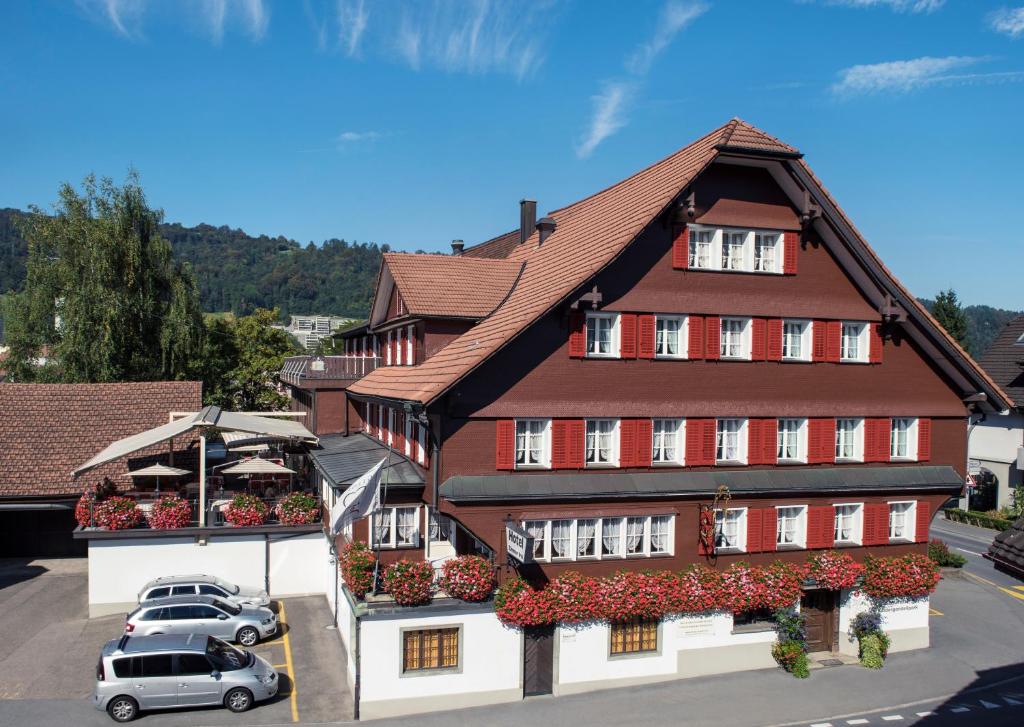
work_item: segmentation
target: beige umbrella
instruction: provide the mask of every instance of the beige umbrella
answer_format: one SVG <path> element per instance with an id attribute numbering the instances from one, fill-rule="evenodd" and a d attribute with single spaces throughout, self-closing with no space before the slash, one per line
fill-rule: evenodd
<path id="1" fill-rule="evenodd" d="M 225 474 L 294 474 L 295 470 L 288 468 L 266 459 L 256 458 L 243 460 L 232 466 L 221 470 Z"/>
<path id="2" fill-rule="evenodd" d="M 161 464 L 155 464 L 144 468 L 125 473 L 125 475 L 133 478 L 138 477 L 156 477 L 156 492 L 160 493 L 160 477 L 185 475 L 190 473 L 190 471 Z"/>

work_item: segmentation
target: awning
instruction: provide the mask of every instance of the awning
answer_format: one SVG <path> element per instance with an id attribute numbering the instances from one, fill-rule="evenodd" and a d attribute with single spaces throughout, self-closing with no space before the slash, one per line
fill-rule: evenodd
<path id="1" fill-rule="evenodd" d="M 156 445 L 197 428 L 212 428 L 222 430 L 235 431 L 315 444 L 318 440 L 316 436 L 300 423 L 294 421 L 225 411 L 215 406 L 210 406 L 183 418 L 114 442 L 87 462 L 74 470 L 74 476 L 137 451 Z"/>
<path id="2" fill-rule="evenodd" d="M 128 472 L 123 476 L 136 477 L 144 477 L 148 476 L 159 477 L 179 476 L 191 473 L 190 471 L 161 464 L 155 464 L 141 469 Z"/>
<path id="3" fill-rule="evenodd" d="M 890 466 L 873 467 L 783 468 L 768 470 L 738 470 L 650 473 L 628 473 L 516 474 L 485 476 L 453 476 L 440 485 L 440 496 L 453 502 L 521 500 L 597 500 L 644 497 L 710 497 L 723 485 L 734 495 L 761 495 L 776 496 L 904 490 L 940 492 L 954 495 L 960 492 L 964 482 L 951 466 Z"/>
<path id="4" fill-rule="evenodd" d="M 356 480 L 381 460 L 389 457 L 389 447 L 359 432 L 348 436 L 330 435 L 321 438 L 318 448 L 310 448 L 309 455 L 317 471 L 321 474 L 335 487 L 345 487 Z M 381 482 L 387 482 L 388 487 L 400 487 L 422 488 L 424 483 L 420 468 L 413 464 L 405 457 L 392 450 L 390 456 L 390 467 L 386 463 Z"/>
<path id="5" fill-rule="evenodd" d="M 236 464 L 221 470 L 222 474 L 294 474 L 296 471 L 270 460 L 258 458 L 253 458 L 240 461 Z"/>
<path id="6" fill-rule="evenodd" d="M 266 448 L 266 442 L 273 441 L 279 441 L 286 438 L 278 436 L 238 431 L 222 431 L 221 436 L 227 449 L 234 451 L 246 451 L 252 449 Z"/>

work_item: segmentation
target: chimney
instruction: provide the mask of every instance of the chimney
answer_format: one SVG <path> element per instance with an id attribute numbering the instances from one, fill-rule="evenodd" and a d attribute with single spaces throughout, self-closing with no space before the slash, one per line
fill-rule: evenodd
<path id="1" fill-rule="evenodd" d="M 520 202 L 520 245 L 527 240 L 534 230 L 536 225 L 537 203 L 535 200 L 523 199 Z"/>
<path id="2" fill-rule="evenodd" d="M 543 217 L 535 224 L 539 232 L 539 239 L 538 246 L 543 245 L 544 241 L 556 230 L 556 221 L 551 217 Z"/>
<path id="3" fill-rule="evenodd" d="M 456 239 L 451 242 L 452 253 L 451 254 L 455 256 L 458 256 L 462 254 L 464 249 L 464 241 L 460 239 Z"/>

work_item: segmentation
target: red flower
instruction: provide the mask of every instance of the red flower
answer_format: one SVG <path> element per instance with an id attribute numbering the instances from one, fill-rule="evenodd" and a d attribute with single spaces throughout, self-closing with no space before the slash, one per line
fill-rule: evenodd
<path id="1" fill-rule="evenodd" d="M 494 577 L 492 567 L 489 561 L 481 556 L 472 555 L 458 557 L 445 562 L 442 567 L 442 573 L 438 584 L 449 596 L 466 601 L 473 602 L 485 600 L 494 591 Z"/>
<path id="2" fill-rule="evenodd" d="M 286 525 L 297 525 L 314 523 L 321 517 L 321 511 L 316 499 L 309 495 L 297 492 L 287 496 L 280 501 L 275 508 L 275 513 L 280 523 Z"/>
<path id="3" fill-rule="evenodd" d="M 192 512 L 191 503 L 174 495 L 162 498 L 154 504 L 147 517 L 150 528 L 157 529 L 174 529 L 188 527 L 191 523 Z"/>
<path id="4" fill-rule="evenodd" d="M 373 575 L 375 559 L 367 544 L 359 541 L 353 541 L 344 546 L 338 558 L 339 566 L 343 580 L 351 593 L 358 598 L 363 598 L 373 585 Z"/>
<path id="5" fill-rule="evenodd" d="M 246 527 L 260 526 L 264 524 L 268 513 L 268 508 L 262 500 L 255 496 L 247 494 L 239 494 L 234 497 L 232 501 L 224 510 L 224 518 L 235 526 Z"/>
<path id="6" fill-rule="evenodd" d="M 135 528 L 143 522 L 144 514 L 137 506 L 136 502 L 129 498 L 121 496 L 113 496 L 96 505 L 94 512 L 94 520 L 96 525 L 112 530 L 118 530 Z"/>
<path id="7" fill-rule="evenodd" d="M 908 554 L 901 557 L 882 558 L 868 557 L 865 564 L 864 592 L 875 599 L 906 598 L 914 598 L 924 596 L 933 592 L 941 577 L 938 565 L 924 554 Z"/>
<path id="8" fill-rule="evenodd" d="M 395 600 L 399 605 L 408 606 L 420 605 L 429 602 L 431 598 L 434 578 L 434 572 L 431 564 L 424 561 L 409 561 L 404 559 L 387 567 L 384 572 L 383 581 L 384 588 Z"/>

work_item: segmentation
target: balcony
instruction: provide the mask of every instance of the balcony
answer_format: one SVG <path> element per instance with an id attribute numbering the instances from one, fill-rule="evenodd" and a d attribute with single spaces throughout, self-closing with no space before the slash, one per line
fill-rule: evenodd
<path id="1" fill-rule="evenodd" d="M 286 358 L 280 372 L 281 382 L 297 386 L 301 386 L 312 381 L 356 381 L 376 369 L 381 363 L 381 357 L 346 355 L 334 355 L 332 356 L 297 356 Z"/>

